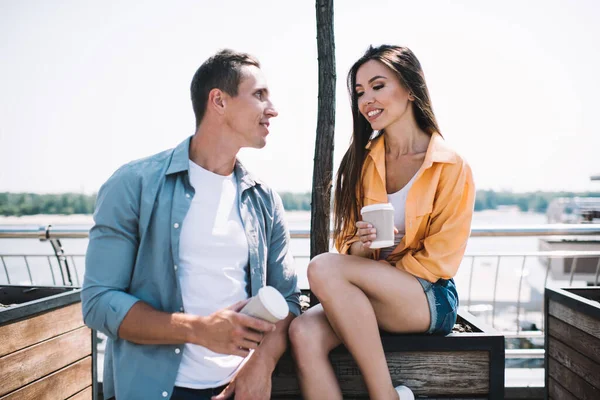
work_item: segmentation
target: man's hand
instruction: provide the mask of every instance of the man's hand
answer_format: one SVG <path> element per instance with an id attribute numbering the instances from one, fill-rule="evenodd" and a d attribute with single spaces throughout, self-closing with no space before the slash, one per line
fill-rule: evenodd
<path id="1" fill-rule="evenodd" d="M 259 347 L 251 356 L 226 388 L 217 396 L 213 397 L 213 400 L 220 400 L 233 398 L 235 392 L 235 400 L 266 400 L 271 398 L 271 378 L 274 370 L 279 359 L 286 349 L 287 343 L 287 334 L 289 325 L 294 317 L 293 313 L 289 313 L 287 317 L 277 323 L 277 330 L 270 334 L 266 335 Z"/>
<path id="2" fill-rule="evenodd" d="M 225 389 L 218 395 L 212 397 L 212 400 L 219 400 L 232 399 L 235 395 L 235 400 L 269 400 L 271 392 L 271 381 L 272 369 L 268 368 L 265 363 L 258 359 L 258 357 L 251 356 L 250 358 Z"/>
<path id="3" fill-rule="evenodd" d="M 262 340 L 264 333 L 275 331 L 275 325 L 271 323 L 239 313 L 248 300 L 244 300 L 224 309 L 218 311 L 206 317 L 199 317 L 192 327 L 192 333 L 189 339 L 189 343 L 199 344 L 217 353 L 235 355 L 243 357 L 247 357 L 251 349 L 256 349 Z"/>

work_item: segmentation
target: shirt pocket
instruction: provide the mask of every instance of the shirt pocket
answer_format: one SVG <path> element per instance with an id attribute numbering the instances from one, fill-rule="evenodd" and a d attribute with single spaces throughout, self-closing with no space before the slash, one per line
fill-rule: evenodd
<path id="1" fill-rule="evenodd" d="M 416 216 L 416 223 L 418 227 L 417 229 L 416 238 L 420 244 L 429 234 L 429 230 L 431 222 L 432 214 L 433 209 L 432 204 L 422 204 L 417 205 Z"/>

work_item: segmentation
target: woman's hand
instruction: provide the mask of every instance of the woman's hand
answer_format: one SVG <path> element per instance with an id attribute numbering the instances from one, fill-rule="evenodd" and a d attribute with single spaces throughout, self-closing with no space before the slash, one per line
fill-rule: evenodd
<path id="1" fill-rule="evenodd" d="M 357 235 L 360 240 L 364 249 L 369 250 L 372 242 L 376 237 L 376 229 L 370 223 L 363 221 L 357 221 L 356 224 L 357 231 Z"/>
<path id="2" fill-rule="evenodd" d="M 356 236 L 360 239 L 352 244 L 349 250 L 349 254 L 361 257 L 371 258 L 374 250 L 370 249 L 370 245 L 376 236 L 376 229 L 370 224 L 366 222 L 362 221 L 358 221 L 356 224 L 357 231 Z"/>
<path id="3" fill-rule="evenodd" d="M 359 239 L 359 241 L 353 243 L 350 248 L 349 254 L 357 256 L 369 258 L 373 255 L 374 249 L 371 249 L 370 247 L 372 243 L 376 238 L 376 229 L 370 223 L 362 221 L 358 221 L 356 224 L 357 231 L 356 235 Z M 394 235 L 399 233 L 398 229 L 394 226 Z"/>

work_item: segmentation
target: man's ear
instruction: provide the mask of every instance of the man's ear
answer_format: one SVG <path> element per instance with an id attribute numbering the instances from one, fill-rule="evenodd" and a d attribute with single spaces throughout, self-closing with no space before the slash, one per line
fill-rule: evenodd
<path id="1" fill-rule="evenodd" d="M 215 88 L 209 92 L 208 99 L 208 106 L 220 114 L 224 113 L 227 103 L 227 95 L 219 89 Z"/>

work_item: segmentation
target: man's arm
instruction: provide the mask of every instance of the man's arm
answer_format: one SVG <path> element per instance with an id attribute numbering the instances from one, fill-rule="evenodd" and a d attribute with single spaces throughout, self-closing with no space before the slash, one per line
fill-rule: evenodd
<path id="1" fill-rule="evenodd" d="M 94 219 L 95 224 L 90 231 L 88 248 L 86 254 L 86 264 L 84 280 L 81 296 L 84 321 L 88 326 L 101 332 L 113 339 L 118 339 L 118 330 L 124 317 L 139 299 L 126 292 L 129 288 L 139 244 L 138 230 L 139 210 L 141 191 L 140 179 L 126 166 L 119 169 L 101 188 L 98 194 Z"/>
<path id="2" fill-rule="evenodd" d="M 140 301 L 134 305 L 124 319 L 118 332 L 120 338 L 139 344 L 178 344 L 189 343 L 201 345 L 218 353 L 236 355 L 243 357 L 249 355 L 249 349 L 256 349 L 263 338 L 262 332 L 272 332 L 276 325 L 237 312 L 249 301 L 245 300 L 205 317 L 181 313 L 168 313 L 159 311 Z"/>
<path id="3" fill-rule="evenodd" d="M 237 313 L 243 302 L 205 317 L 159 311 L 128 293 L 139 246 L 138 227 L 141 187 L 138 178 L 124 166 L 111 177 L 99 192 L 94 220 L 95 224 L 90 233 L 90 240 L 86 256 L 86 269 L 83 289 L 81 295 L 84 320 L 87 325 L 104 333 L 114 340 L 118 338 L 141 344 L 169 344 L 190 343 L 201 344 L 210 349 L 221 353 L 245 356 L 250 348 L 255 348 L 263 335 L 251 331 L 270 332 L 275 325 Z"/>
<path id="4" fill-rule="evenodd" d="M 286 318 L 276 323 L 276 330 L 265 335 L 264 338 L 254 353 L 249 361 L 263 365 L 266 368 L 269 379 L 279 360 L 286 350 L 288 342 L 288 329 L 291 322 L 296 316 L 294 314 L 290 313 Z"/>
<path id="5" fill-rule="evenodd" d="M 235 399 L 244 400 L 251 400 L 270 399 L 271 395 L 271 376 L 279 360 L 287 348 L 288 338 L 288 329 L 291 322 L 296 316 L 292 313 L 289 313 L 288 317 L 278 322 L 274 331 L 266 335 L 258 348 L 226 388 L 219 394 L 212 399 L 217 400 L 223 400 L 232 398 L 235 392 Z"/>

